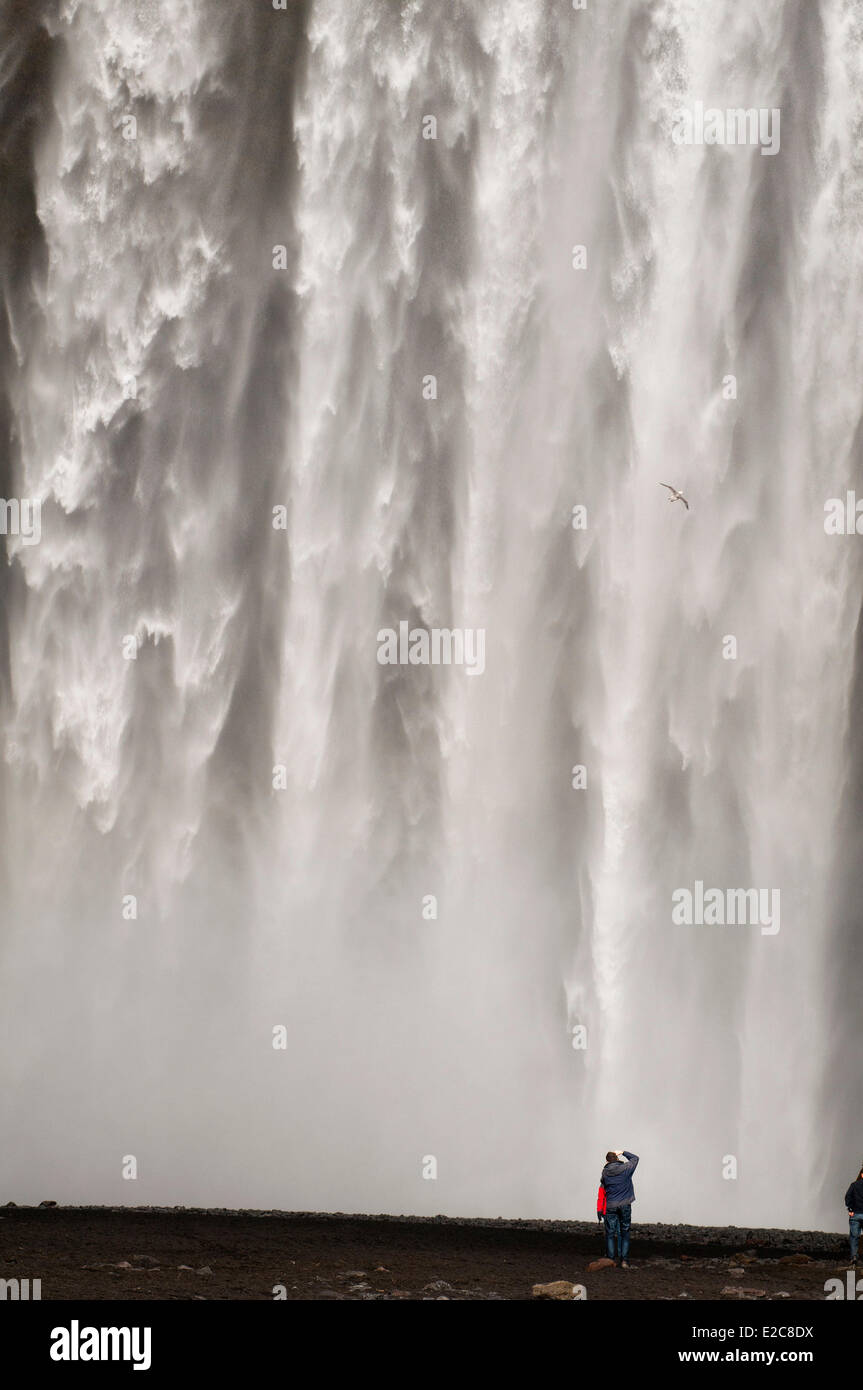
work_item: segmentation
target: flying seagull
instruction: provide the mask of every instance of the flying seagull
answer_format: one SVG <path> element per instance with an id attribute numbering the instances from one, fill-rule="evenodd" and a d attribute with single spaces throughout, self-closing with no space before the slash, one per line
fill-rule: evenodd
<path id="1" fill-rule="evenodd" d="M 687 500 L 679 490 L 666 483 L 660 483 L 660 485 L 668 489 L 672 495 L 668 500 L 671 502 L 680 501 L 684 504 L 687 510 L 689 510 L 689 504 Z"/>

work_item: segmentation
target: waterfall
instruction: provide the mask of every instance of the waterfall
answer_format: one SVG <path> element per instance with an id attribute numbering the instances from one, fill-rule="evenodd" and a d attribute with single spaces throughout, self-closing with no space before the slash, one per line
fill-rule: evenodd
<path id="1" fill-rule="evenodd" d="M 860 1010 L 851 983 L 857 963 L 861 541 L 825 528 L 825 503 L 855 489 L 862 449 L 863 6 L 857 0 L 571 3 L 567 0 L 289 0 L 50 0 L 8 7 L 0 23 L 0 482 L 41 517 L 38 541 L 9 525 L 3 574 L 0 1001 L 4 1021 L 2 1189 L 16 1200 L 588 1218 L 607 1147 L 639 1152 L 639 1219 L 839 1228 L 843 1190 L 858 1159 Z M 483 634 L 484 665 L 381 662 L 381 632 Z M 779 894 L 781 921 L 676 922 L 675 894 Z M 774 113 L 777 142 L 679 141 L 679 112 Z"/>

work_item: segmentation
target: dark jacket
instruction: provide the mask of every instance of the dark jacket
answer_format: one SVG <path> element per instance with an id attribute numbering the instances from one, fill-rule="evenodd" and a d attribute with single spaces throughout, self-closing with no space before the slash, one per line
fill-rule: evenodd
<path id="1" fill-rule="evenodd" d="M 863 1179 L 859 1178 L 850 1185 L 845 1195 L 845 1204 L 847 1208 L 857 1214 L 863 1213 Z"/>
<path id="2" fill-rule="evenodd" d="M 606 1163 L 602 1171 L 601 1181 L 606 1191 L 606 1203 L 608 1211 L 630 1204 L 635 1200 L 632 1175 L 639 1161 L 638 1156 L 624 1150 L 625 1162 L 617 1161 Z"/>

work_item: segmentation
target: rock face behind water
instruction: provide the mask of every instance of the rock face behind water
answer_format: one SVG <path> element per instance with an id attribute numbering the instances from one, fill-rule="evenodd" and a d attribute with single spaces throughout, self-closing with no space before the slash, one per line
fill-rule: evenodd
<path id="1" fill-rule="evenodd" d="M 575 1286 L 570 1281 L 558 1280 L 544 1284 L 537 1284 L 532 1287 L 532 1293 L 535 1298 L 561 1301 L 574 1299 Z"/>

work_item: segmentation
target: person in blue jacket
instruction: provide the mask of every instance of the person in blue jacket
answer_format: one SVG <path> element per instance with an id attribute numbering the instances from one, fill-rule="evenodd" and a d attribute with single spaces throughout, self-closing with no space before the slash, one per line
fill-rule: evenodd
<path id="1" fill-rule="evenodd" d="M 601 1183 L 606 1195 L 606 1208 L 604 1216 L 607 1258 L 618 1261 L 620 1268 L 629 1269 L 628 1257 L 630 1242 L 631 1206 L 635 1199 L 632 1175 L 639 1161 L 638 1156 L 626 1150 L 608 1151 L 601 1177 Z"/>
<path id="2" fill-rule="evenodd" d="M 863 1226 L 863 1167 L 856 1178 L 848 1188 L 844 1198 L 849 1217 L 850 1253 L 851 1264 L 855 1269 L 858 1265 L 858 1247 L 861 1230 Z"/>

